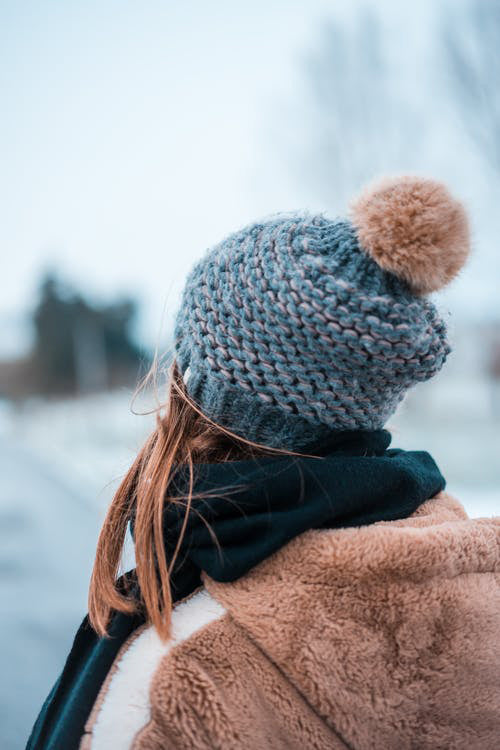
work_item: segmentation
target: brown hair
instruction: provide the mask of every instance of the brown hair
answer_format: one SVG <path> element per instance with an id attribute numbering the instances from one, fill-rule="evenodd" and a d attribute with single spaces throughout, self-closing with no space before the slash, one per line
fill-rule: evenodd
<path id="1" fill-rule="evenodd" d="M 157 409 L 157 426 L 145 443 L 119 487 L 108 510 L 99 538 L 89 592 L 89 617 L 91 625 L 99 635 L 106 635 L 112 610 L 128 613 L 132 613 L 143 607 L 147 620 L 153 624 L 164 640 L 170 636 L 172 601 L 170 585 L 170 574 L 184 535 L 193 497 L 194 468 L 197 463 L 235 460 L 263 453 L 283 453 L 284 451 L 267 448 L 238 436 L 207 418 L 188 396 L 182 376 L 174 360 L 169 370 L 167 403 Z M 137 580 L 141 594 L 141 600 L 118 588 L 117 581 L 125 537 L 132 512 L 134 512 L 134 534 Z M 173 557 L 167 565 L 163 535 L 163 511 L 165 502 L 183 503 L 185 507 L 184 521 Z M 187 465 L 189 469 L 189 491 L 185 497 L 171 497 L 166 494 L 176 465 Z"/>

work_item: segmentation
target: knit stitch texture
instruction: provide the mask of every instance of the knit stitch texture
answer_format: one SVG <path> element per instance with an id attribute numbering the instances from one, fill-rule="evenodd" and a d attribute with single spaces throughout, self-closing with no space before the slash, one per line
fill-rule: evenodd
<path id="1" fill-rule="evenodd" d="M 355 227 L 346 220 L 332 221 L 320 215 L 279 215 L 238 231 L 207 252 L 189 274 L 175 326 L 175 355 L 182 373 L 189 367 L 187 391 L 209 418 L 247 438 L 267 445 L 296 449 L 333 429 L 378 429 L 384 425 L 408 389 L 417 382 L 426 380 L 440 370 L 449 352 L 445 326 L 432 302 L 413 293 L 405 281 L 382 269 L 359 244 Z"/>

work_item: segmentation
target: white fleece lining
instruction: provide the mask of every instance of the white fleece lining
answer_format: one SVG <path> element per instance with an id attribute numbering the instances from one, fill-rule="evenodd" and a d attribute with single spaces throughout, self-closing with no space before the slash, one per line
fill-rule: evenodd
<path id="1" fill-rule="evenodd" d="M 139 730 L 148 723 L 150 716 L 150 705 L 149 696 L 150 684 L 162 658 L 175 646 L 188 638 L 198 630 L 223 616 L 226 610 L 203 589 L 193 596 L 175 607 L 172 617 L 172 639 L 165 643 L 161 641 L 153 627 L 149 627 L 136 637 L 115 666 L 115 670 L 93 728 L 91 746 L 92 750 L 128 750 Z"/>

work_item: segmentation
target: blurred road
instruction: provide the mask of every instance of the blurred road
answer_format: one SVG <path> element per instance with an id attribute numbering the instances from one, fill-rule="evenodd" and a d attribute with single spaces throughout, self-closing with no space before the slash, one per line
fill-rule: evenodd
<path id="1" fill-rule="evenodd" d="M 0 505 L 0 641 L 1 645 L 0 716 L 0 749 L 17 750 L 24 747 L 33 722 L 48 692 L 62 667 L 74 634 L 86 610 L 87 587 L 100 520 L 98 513 L 86 497 L 67 485 L 23 446 L 0 435 L 0 472 L 1 482 Z"/>

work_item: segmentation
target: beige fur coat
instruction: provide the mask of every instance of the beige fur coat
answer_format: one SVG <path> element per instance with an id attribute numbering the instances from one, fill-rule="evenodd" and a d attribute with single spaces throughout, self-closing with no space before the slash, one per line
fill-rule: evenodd
<path id="1" fill-rule="evenodd" d="M 265 750 L 347 750 L 495 750 L 500 747 L 500 519 L 470 520 L 456 500 L 443 493 L 423 505 L 410 519 L 350 529 L 307 531 L 235 583 L 223 584 L 206 579 L 204 588 L 175 608 L 172 641 L 163 645 L 149 626 L 136 633 L 119 654 L 90 717 L 81 748 L 132 748 L 136 750 Z"/>

